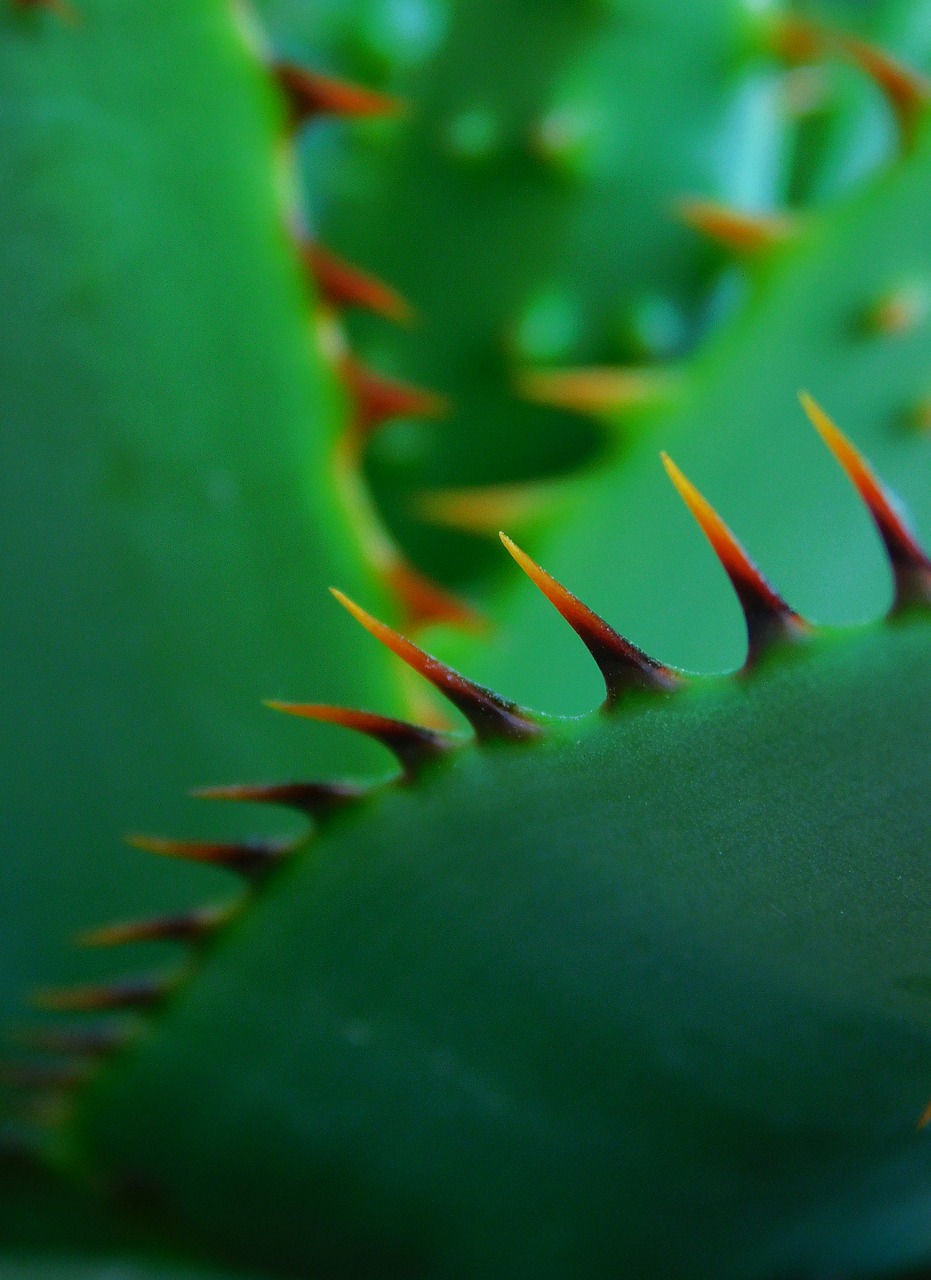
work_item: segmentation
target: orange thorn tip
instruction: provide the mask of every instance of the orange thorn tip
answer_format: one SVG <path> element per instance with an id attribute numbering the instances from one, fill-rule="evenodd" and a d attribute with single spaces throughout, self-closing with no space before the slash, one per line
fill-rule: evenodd
<path id="1" fill-rule="evenodd" d="M 894 595 L 891 613 L 896 613 L 912 604 L 931 604 L 931 561 L 910 530 L 893 497 L 883 486 L 863 456 L 814 399 L 805 391 L 799 394 L 800 402 L 807 416 L 852 483 L 865 505 L 882 540 L 893 575 Z"/>
<path id="2" fill-rule="evenodd" d="M 307 240 L 299 243 L 300 254 L 306 268 L 315 281 L 321 295 L 335 308 L 360 307 L 400 324 L 409 325 L 415 318 L 414 310 L 402 295 L 379 279 L 317 243 Z"/>
<path id="3" fill-rule="evenodd" d="M 369 788 L 346 782 L 305 782 L 297 781 L 277 784 L 237 785 L 193 789 L 190 793 L 193 798 L 248 803 L 271 804 L 294 809 L 311 817 L 319 818 L 367 795 Z"/>
<path id="4" fill-rule="evenodd" d="M 931 1102 L 929 1102 L 917 1121 L 916 1128 L 919 1132 L 925 1129 L 931 1124 Z"/>
<path id="5" fill-rule="evenodd" d="M 696 198 L 678 200 L 675 207 L 681 219 L 690 227 L 729 251 L 746 256 L 758 254 L 786 240 L 791 232 L 791 220 L 784 215 L 752 213 L 736 209 L 714 201 Z"/>
<path id="6" fill-rule="evenodd" d="M 375 618 L 335 588 L 330 588 L 332 595 L 366 630 L 412 668 L 433 684 L 435 688 L 460 710 L 472 726 L 479 741 L 504 740 L 525 740 L 539 736 L 543 730 L 523 709 L 473 682 L 426 653 L 403 636 Z"/>
<path id="7" fill-rule="evenodd" d="M 386 94 L 308 69 L 289 61 L 276 61 L 271 68 L 288 102 L 292 126 L 299 127 L 307 121 L 321 115 L 335 115 L 350 118 L 386 117 L 399 115 L 405 109 L 398 100 Z"/>
<path id="8" fill-rule="evenodd" d="M 406 777 L 412 778 L 427 764 L 455 746 L 454 739 L 445 733 L 374 713 L 323 704 L 303 704 L 269 701 L 265 705 L 283 713 L 326 723 L 330 723 L 365 734 L 381 743 L 397 757 Z"/>
<path id="9" fill-rule="evenodd" d="M 177 983 L 177 978 L 167 978 L 163 975 L 132 978 L 107 984 L 48 989 L 37 992 L 33 998 L 35 1006 L 46 1011 L 61 1012 L 84 1012 L 146 1008 L 159 1003 L 173 990 Z"/>
<path id="10" fill-rule="evenodd" d="M 810 631 L 810 625 L 796 613 L 768 583 L 729 528 L 710 504 L 685 476 L 666 453 L 662 452 L 661 457 L 667 473 L 715 552 L 730 580 L 743 610 L 748 634 L 747 666 L 752 665 L 761 654 L 778 642 L 799 639 Z"/>
<path id="11" fill-rule="evenodd" d="M 236 873 L 250 880 L 258 878 L 294 850 L 299 842 L 255 840 L 240 843 L 184 841 L 146 835 L 132 835 L 126 838 L 129 845 L 142 851 L 164 856 L 212 864 Z"/>
<path id="12" fill-rule="evenodd" d="M 134 921 L 120 922 L 82 933 L 76 939 L 77 945 L 91 947 L 106 947 L 152 941 L 164 941 L 197 942 L 208 936 L 233 917 L 234 907 L 209 907 L 182 913 Z"/>
<path id="13" fill-rule="evenodd" d="M 614 706 L 626 691 L 635 688 L 668 692 L 679 686 L 681 679 L 675 672 L 650 658 L 641 650 L 627 641 L 519 548 L 504 532 L 498 534 L 506 549 L 525 573 L 581 638 L 599 667 L 606 686 L 606 707 Z"/>
<path id="14" fill-rule="evenodd" d="M 388 378 L 368 368 L 352 355 L 346 355 L 340 363 L 341 376 L 355 403 L 355 428 L 365 438 L 385 423 L 394 419 L 415 417 L 438 418 L 447 416 L 450 411 L 449 401 L 443 396 L 408 383 Z"/>
<path id="15" fill-rule="evenodd" d="M 671 384 L 670 374 L 662 371 L 629 367 L 593 367 L 524 371 L 517 376 L 517 391 L 520 396 L 529 401 L 588 415 L 613 415 L 658 402 L 667 393 Z"/>
<path id="16" fill-rule="evenodd" d="M 461 489 L 435 490 L 420 494 L 415 501 L 415 512 L 429 523 L 484 537 L 497 537 L 501 524 L 524 525 L 544 518 L 558 504 L 561 486 L 556 482 L 528 482 Z"/>

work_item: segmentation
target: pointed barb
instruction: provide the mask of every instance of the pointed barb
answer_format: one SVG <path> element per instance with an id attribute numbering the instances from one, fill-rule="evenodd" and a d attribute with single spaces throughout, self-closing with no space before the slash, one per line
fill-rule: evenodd
<path id="1" fill-rule="evenodd" d="M 355 784 L 343 782 L 298 782 L 276 784 L 238 785 L 195 789 L 191 794 L 194 798 L 249 803 L 271 804 L 294 809 L 307 815 L 319 819 L 365 796 L 369 789 Z"/>
<path id="2" fill-rule="evenodd" d="M 346 355 L 341 362 L 340 369 L 343 382 L 352 396 L 355 407 L 355 427 L 362 437 L 367 437 L 385 423 L 394 419 L 414 417 L 439 418 L 449 415 L 450 407 L 445 397 L 410 384 L 388 378 L 369 369 L 354 357 Z"/>
<path id="3" fill-rule="evenodd" d="M 659 402 L 668 395 L 672 383 L 669 374 L 657 370 L 621 367 L 593 367 L 521 372 L 517 380 L 517 391 L 521 397 L 532 402 L 587 415 L 613 415 Z"/>
<path id="4" fill-rule="evenodd" d="M 253 840 L 239 843 L 184 841 L 146 835 L 132 835 L 127 842 L 134 848 L 161 856 L 176 858 L 215 865 L 236 873 L 251 881 L 260 878 L 296 848 L 298 842 Z"/>
<path id="5" fill-rule="evenodd" d="M 0 1086 L 21 1090 L 31 1090 L 71 1092 L 86 1082 L 89 1072 L 89 1064 L 85 1062 L 67 1064 L 31 1063 L 0 1064 Z"/>
<path id="6" fill-rule="evenodd" d="M 109 1022 L 94 1026 L 59 1027 L 55 1026 L 27 1028 L 17 1033 L 16 1041 L 33 1052 L 64 1055 L 94 1059 L 104 1057 L 124 1047 L 132 1040 L 135 1031 L 130 1027 Z"/>
<path id="7" fill-rule="evenodd" d="M 792 225 L 790 219 L 784 215 L 751 213 L 709 200 L 693 198 L 677 201 L 676 210 L 684 223 L 710 240 L 729 251 L 742 256 L 757 255 L 785 241 L 791 233 Z"/>
<path id="8" fill-rule="evenodd" d="M 751 666 L 761 654 L 779 642 L 799 639 L 810 631 L 810 625 L 795 612 L 769 584 L 719 515 L 666 454 L 661 453 L 662 460 L 670 478 L 708 540 L 729 578 L 743 610 L 748 636 L 747 667 Z"/>
<path id="9" fill-rule="evenodd" d="M 866 506 L 883 543 L 893 575 L 894 597 L 891 612 L 895 614 L 913 604 L 931 604 L 931 561 L 921 547 L 897 508 L 895 500 L 880 482 L 862 455 L 811 396 L 804 392 L 799 396 L 802 406 L 813 425 L 852 483 Z"/>
<path id="10" fill-rule="evenodd" d="M 38 10 L 43 9 L 55 15 L 60 19 L 71 25 L 76 25 L 80 20 L 79 14 L 69 0 L 14 0 L 15 7 L 24 10 Z"/>
<path id="11" fill-rule="evenodd" d="M 287 100 L 292 128 L 298 128 L 309 120 L 324 115 L 334 115 L 349 118 L 394 117 L 403 111 L 403 106 L 397 99 L 371 89 L 316 72 L 289 61 L 278 61 L 273 64 L 272 70 Z"/>
<path id="12" fill-rule="evenodd" d="M 834 53 L 846 58 L 870 77 L 885 97 L 896 119 L 903 145 L 909 147 L 931 100 L 931 81 L 878 46 L 833 29 L 826 25 L 795 15 L 778 18 L 775 28 L 775 43 L 777 52 L 789 61 L 809 61 Z"/>
<path id="13" fill-rule="evenodd" d="M 426 653 L 407 639 L 373 617 L 338 590 L 331 588 L 332 594 L 365 629 L 412 668 L 433 684 L 435 688 L 460 710 L 472 726 L 479 741 L 506 740 L 527 740 L 541 735 L 541 726 L 532 720 L 526 711 L 473 682 Z"/>
<path id="14" fill-rule="evenodd" d="M 358 307 L 367 310 L 399 324 L 410 325 L 415 318 L 413 309 L 402 295 L 373 275 L 369 274 L 335 253 L 310 240 L 301 240 L 299 244 L 299 252 L 305 268 L 315 281 L 321 295 L 335 308 Z"/>
<path id="15" fill-rule="evenodd" d="M 456 741 L 445 733 L 373 713 L 347 708 L 317 704 L 298 704 L 270 701 L 265 705 L 287 714 L 322 722 L 335 724 L 364 734 L 379 742 L 394 754 L 408 779 L 413 779 L 428 764 L 454 747 Z"/>
<path id="16" fill-rule="evenodd" d="M 437 490 L 422 494 L 417 501 L 417 512 L 424 519 L 435 525 L 485 537 L 496 537 L 502 525 L 522 526 L 544 519 L 558 504 L 560 485 L 552 483 L 528 483 L 459 489 Z"/>
<path id="17" fill-rule="evenodd" d="M 120 922 L 82 933 L 76 940 L 78 945 L 92 947 L 107 947 L 151 941 L 173 941 L 196 943 L 213 934 L 231 919 L 235 911 L 234 907 L 208 907 L 187 912 L 140 920 Z"/>
<path id="18" fill-rule="evenodd" d="M 55 1012 L 86 1012 L 132 1010 L 151 1008 L 162 1002 L 176 987 L 177 979 L 159 975 L 137 977 L 105 984 L 49 989 L 36 993 L 32 1002 L 40 1009 Z"/>
<path id="19" fill-rule="evenodd" d="M 650 658 L 645 653 L 622 637 L 527 555 L 505 533 L 500 533 L 501 541 L 517 563 L 579 636 L 588 649 L 600 670 L 606 686 L 606 707 L 613 707 L 625 692 L 632 688 L 668 692 L 679 686 L 681 679 L 675 672 Z"/>
<path id="20" fill-rule="evenodd" d="M 417 627 L 434 624 L 443 624 L 474 632 L 482 632 L 487 626 L 485 618 L 469 604 L 455 596 L 414 568 L 397 554 L 380 568 L 381 577 L 387 589 L 400 604 L 411 626 Z"/>

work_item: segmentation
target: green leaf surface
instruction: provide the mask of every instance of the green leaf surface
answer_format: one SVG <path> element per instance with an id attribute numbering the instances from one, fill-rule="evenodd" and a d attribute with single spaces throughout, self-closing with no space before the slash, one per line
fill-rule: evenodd
<path id="1" fill-rule="evenodd" d="M 749 676 L 698 679 L 680 693 L 631 695 L 614 716 L 551 723 L 542 743 L 464 749 L 412 787 L 390 787 L 336 818 L 261 891 L 251 910 L 211 945 L 198 972 L 137 1046 L 103 1072 L 63 1139 L 73 1165 L 116 1179 L 131 1169 L 181 1223 L 230 1255 L 297 1274 L 318 1261 L 326 1274 L 360 1277 L 555 1277 L 632 1275 L 665 1280 L 868 1274 L 923 1261 L 931 1250 L 931 1144 L 915 1127 L 931 1091 L 927 844 L 931 631 L 925 615 L 817 638 L 771 656 Z"/>
<path id="2" fill-rule="evenodd" d="M 0 920 L 0 1018 L 7 1023 L 30 986 L 66 976 L 76 963 L 63 948 L 92 908 L 122 911 L 151 897 L 165 904 L 166 871 L 120 849 L 124 831 L 177 822 L 222 832 L 221 816 L 192 814 L 183 789 L 243 768 L 252 775 L 369 761 L 373 756 L 334 735 L 315 744 L 262 709 L 260 697 L 298 697 L 311 670 L 321 696 L 339 701 L 349 693 L 390 708 L 393 694 L 382 657 L 359 644 L 354 630 L 322 592 L 334 580 L 371 588 L 332 484 L 330 456 L 345 409 L 315 348 L 311 300 L 285 230 L 286 203 L 281 193 L 282 109 L 271 79 L 222 0 L 168 0 L 155 6 L 81 0 L 78 22 L 4 3 L 0 14 L 0 284 L 4 313 L 0 360 L 3 502 L 4 656 L 0 680 L 5 726 L 0 785 L 5 822 Z M 215 883 L 191 870 L 171 879 L 178 906 Z"/>

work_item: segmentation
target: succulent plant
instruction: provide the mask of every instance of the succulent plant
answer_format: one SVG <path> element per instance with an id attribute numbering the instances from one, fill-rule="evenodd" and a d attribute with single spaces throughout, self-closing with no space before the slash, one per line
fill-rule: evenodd
<path id="1" fill-rule="evenodd" d="M 8 1153 L 0 1165 L 0 1276 L 42 1277 L 278 1275 L 324 1277 L 636 1277 L 754 1280 L 895 1275 L 931 1263 L 931 1037 L 926 959 L 931 563 L 864 454 L 927 527 L 928 210 L 931 185 L 928 89 L 918 73 L 814 13 L 756 13 L 724 0 L 674 7 L 483 4 L 374 3 L 259 6 L 273 39 L 223 0 L 140 6 L 9 2 L 0 14 L 4 208 L 0 268 L 15 315 L 3 351 L 13 624 L 5 694 L 15 714 L 5 765 L 11 820 L 4 1011 L 20 1042 L 7 1069 Z M 491 514 L 527 515 L 537 561 L 504 536 L 516 565 L 485 576 L 473 543 L 428 539 L 405 505 L 419 487 L 550 475 L 547 511 L 501 489 L 427 494 L 435 511 L 480 529 Z M 837 55 L 848 68 L 820 134 L 783 116 L 784 65 L 821 68 Z M 406 471 L 381 424 L 442 409 L 420 379 L 456 396 L 458 420 Z M 784 586 L 790 608 L 670 456 L 665 468 L 718 556 L 725 578 L 662 482 L 661 449 L 681 463 Z M 529 125 L 554 103 L 607 128 L 557 156 Z M 877 6 L 866 25 L 920 56 L 919 4 Z M 673 346 L 634 352 L 635 317 L 677 319 Z M 232 777 L 275 779 L 200 790 L 214 805 L 180 807 L 182 788 Z M 130 826 L 156 831 L 132 842 L 160 859 L 117 857 L 116 837 Z M 15 1007 L 33 984 L 50 1016 L 27 1027 Z M 424 315 L 420 333 L 397 342 L 389 325 L 409 318 L 407 294 Z M 578 344 L 526 344 L 581 316 Z M 623 166 L 639 155 L 650 198 L 632 199 Z M 847 475 L 835 475 L 793 397 L 804 386 L 803 407 Z M 64 937 L 78 928 L 95 952 L 65 960 Z M 509 410 L 517 365 L 517 380 L 536 439 Z M 396 117 L 399 88 L 418 108 L 414 123 Z M 445 722 L 420 685 L 442 694 L 455 720 Z M 870 120 L 874 143 L 852 146 L 853 126 Z M 532 133 L 554 171 L 520 151 Z M 686 106 L 658 115 L 686 76 Z M 496 621 L 478 635 L 473 601 Z M 469 577 L 473 602 L 447 592 Z M 688 227 L 667 216 L 679 195 Z"/>

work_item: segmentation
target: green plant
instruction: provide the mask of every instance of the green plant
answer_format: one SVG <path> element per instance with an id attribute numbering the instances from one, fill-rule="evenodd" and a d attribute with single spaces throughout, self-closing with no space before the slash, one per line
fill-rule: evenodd
<path id="1" fill-rule="evenodd" d="M 609 386 L 624 433 L 566 485 L 540 556 L 663 661 L 627 643 L 509 541 L 535 601 L 506 576 L 482 594 L 502 626 L 481 641 L 448 631 L 471 614 L 406 562 L 385 533 L 363 476 L 372 427 L 389 416 L 438 410 L 435 398 L 367 369 L 334 313 L 359 304 L 403 321 L 401 296 L 307 238 L 276 158 L 308 114 L 393 114 L 388 97 L 271 58 L 218 0 L 148 12 L 89 2 L 79 10 L 21 4 L 4 13 L 10 135 L 4 272 L 25 322 L 7 352 L 21 631 L 7 701 L 23 708 L 8 771 L 19 844 L 32 849 L 61 803 L 41 897 L 23 917 L 31 947 L 3 998 L 50 970 L 50 934 L 110 911 L 119 921 L 84 938 L 104 950 L 91 985 L 45 992 L 44 1004 L 80 1016 L 31 1029 L 7 1079 L 28 1105 L 9 1132 L 33 1154 L 0 1168 L 0 1271 L 88 1276 L 126 1259 L 144 1276 L 248 1268 L 293 1276 L 757 1277 L 885 1275 L 929 1260 L 928 1140 L 915 1129 L 931 1091 L 926 956 L 930 564 L 869 471 L 812 400 L 805 405 L 865 500 L 893 566 L 893 609 L 881 624 L 819 625 L 880 612 L 881 565 L 845 492 L 799 440 L 775 439 L 799 384 L 825 397 L 924 520 L 927 248 L 921 230 L 930 166 L 924 83 L 874 50 L 802 21 L 749 19 L 727 4 L 685 9 L 654 48 L 668 85 L 681 67 L 692 18 L 734 46 L 737 16 L 769 60 L 821 57 L 836 45 L 885 87 L 904 135 L 903 155 L 803 224 L 692 203 L 689 220 L 755 253 L 749 282 L 717 334 L 676 369 L 534 374 L 524 389 L 565 409 Z M 362 731 L 396 752 L 403 771 L 387 781 L 302 781 L 213 789 L 207 797 L 254 804 L 257 838 L 243 843 L 232 813 L 204 839 L 137 838 L 137 845 L 187 863 L 169 914 L 121 921 L 163 897 L 158 872 L 110 867 L 93 842 L 137 819 L 161 831 L 190 820 L 161 793 L 235 769 L 262 774 L 376 768 L 377 755 L 337 745 L 340 735 L 247 718 L 254 694 L 314 695 L 400 714 L 412 696 L 389 657 L 333 606 L 286 611 L 331 578 L 436 643 L 517 696 L 571 716 L 534 714 L 456 674 L 348 600 L 348 610 L 463 712 L 474 736 L 314 703 L 284 709 Z M 655 483 L 660 445 L 687 463 L 818 627 L 783 604 L 676 466 L 666 464 L 736 587 L 750 643 L 733 676 L 686 676 L 677 668 L 735 665 L 736 640 L 710 559 Z M 540 241 L 505 227 L 511 298 L 545 243 L 571 244 L 590 198 L 550 199 Z M 401 172 L 425 228 L 434 188 L 416 168 L 430 127 L 383 154 L 367 199 L 391 226 L 389 174 Z M 608 240 L 560 262 L 595 315 L 615 295 Z M 678 229 L 668 285 L 681 300 L 707 293 L 716 261 Z M 554 603 L 594 656 L 608 691 L 604 708 L 590 713 L 592 682 L 541 608 Z M 496 326 L 482 316 L 423 341 L 432 368 Z M 54 810 L 22 784 L 49 743 L 59 752 Z M 120 785 L 67 773 L 92 722 L 89 773 L 105 758 Z M 311 179 L 325 193 L 347 153 L 307 150 Z M 378 5 L 319 12 L 320 26 L 374 23 Z M 106 946 L 133 946 L 141 975 L 114 981 Z M 463 375 L 462 390 L 504 410 L 501 365 L 486 386 Z M 650 258 L 618 276 L 632 299 L 662 272 Z M 48 608 L 63 546 L 83 574 Z M 844 149 L 799 139 L 810 175 Z M 37 477 L 55 483 L 57 522 L 33 508 Z M 627 210 L 628 225 L 651 246 L 656 209 Z M 368 471 L 390 516 L 394 481 L 375 458 Z M 76 691 L 120 712 L 64 714 Z M 692 112 L 669 154 L 695 161 Z M 310 818 L 282 829 L 267 814 L 269 802 Z M 577 29 L 601 37 L 618 16 L 592 13 Z M 465 63 L 454 42 L 427 81 Z M 31 689 L 45 669 L 58 681 L 37 705 Z M 536 217 L 533 184 L 521 193 L 520 223 Z M 485 10 L 462 4 L 456 41 Z M 246 877 L 244 895 L 222 889 L 224 870 Z M 652 113 L 643 110 L 637 145 L 648 154 Z M 512 447 L 490 430 L 503 477 Z M 454 429 L 447 453 L 452 479 L 463 436 Z M 438 549 L 407 535 L 429 568 Z M 364 266 L 383 269 L 377 235 Z"/>

